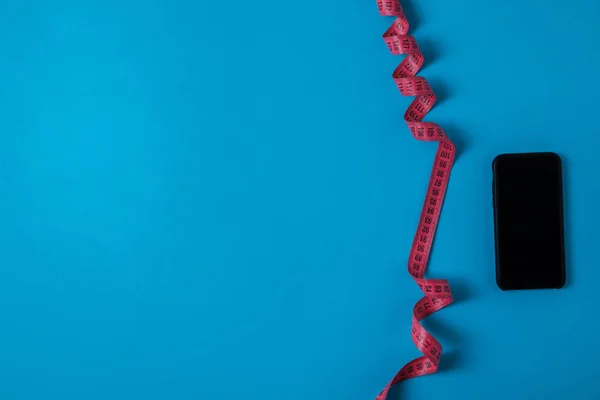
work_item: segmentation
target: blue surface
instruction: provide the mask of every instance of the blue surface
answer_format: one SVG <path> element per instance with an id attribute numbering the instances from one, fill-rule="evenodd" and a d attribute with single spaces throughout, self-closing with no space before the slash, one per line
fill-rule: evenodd
<path id="1" fill-rule="evenodd" d="M 379 36 L 392 21 L 378 16 L 374 1 L 310 0 L 302 1 L 2 1 L 0 4 L 0 398 L 10 400 L 49 399 L 370 400 L 403 363 L 418 355 L 409 336 L 411 308 L 420 293 L 404 269 L 425 190 L 435 146 L 412 140 L 401 118 L 410 99 L 400 97 L 389 75 L 402 58 L 390 55 Z M 435 393 L 449 399 L 599 399 L 597 331 L 600 319 L 592 304 L 600 277 L 597 258 L 600 189 L 597 172 L 600 131 L 595 125 L 600 87 L 600 3 L 594 0 L 548 1 L 413 0 L 404 5 L 429 62 L 423 72 L 444 100 L 428 118 L 443 125 L 460 146 L 428 275 L 449 278 L 460 302 L 430 318 L 426 323 L 447 349 L 442 373 L 404 383 L 392 399 L 427 398 Z M 547 151 L 561 153 L 565 167 L 568 262 L 568 280 L 565 290 L 505 293 L 495 286 L 491 197 L 491 161 L 498 152 Z"/>

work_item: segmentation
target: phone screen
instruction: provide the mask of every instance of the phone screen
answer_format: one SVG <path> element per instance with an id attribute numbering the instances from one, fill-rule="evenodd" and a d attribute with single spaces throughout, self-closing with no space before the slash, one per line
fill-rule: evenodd
<path id="1" fill-rule="evenodd" d="M 563 286 L 565 279 L 561 160 L 555 153 L 526 153 L 524 154 L 504 154 L 496 157 L 493 164 L 494 178 L 494 200 L 497 284 L 502 289 L 558 288 Z"/>

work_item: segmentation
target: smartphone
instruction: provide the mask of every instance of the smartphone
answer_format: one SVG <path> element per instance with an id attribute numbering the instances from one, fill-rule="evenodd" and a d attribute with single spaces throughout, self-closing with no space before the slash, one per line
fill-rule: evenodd
<path id="1" fill-rule="evenodd" d="M 493 198 L 495 231 L 496 277 L 498 287 L 503 290 L 558 288 L 563 287 L 565 282 L 565 261 L 562 170 L 561 158 L 556 153 L 521 153 L 519 154 L 502 154 L 493 159 Z"/>

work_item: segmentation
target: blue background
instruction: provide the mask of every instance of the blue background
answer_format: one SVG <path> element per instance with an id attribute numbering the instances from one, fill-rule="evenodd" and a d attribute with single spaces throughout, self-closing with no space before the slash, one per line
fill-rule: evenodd
<path id="1" fill-rule="evenodd" d="M 2 1 L 0 19 L 0 398 L 9 400 L 50 399 L 218 399 L 239 400 L 372 399 L 403 363 L 418 355 L 409 337 L 411 307 L 421 294 L 404 269 L 436 146 L 413 141 L 401 118 L 410 99 L 401 97 L 389 75 L 402 58 L 390 55 L 380 37 L 392 20 L 378 16 L 375 1 L 310 0 L 302 1 L 27 1 Z M 593 0 L 507 0 L 499 3 L 476 0 L 405 0 L 405 8 L 428 62 L 423 71 L 443 100 L 427 118 L 444 126 L 462 151 L 454 167 L 428 275 L 450 279 L 459 302 L 425 322 L 446 348 L 442 373 L 401 384 L 391 399 L 409 399 L 437 395 L 449 399 L 599 398 L 597 330 L 600 323 L 593 301 L 600 275 L 597 258 L 599 216 L 597 94 L 600 90 L 600 3 Z M 502 292 L 495 285 L 490 161 L 500 152 L 557 151 L 564 159 L 568 278 L 565 290 Z"/>

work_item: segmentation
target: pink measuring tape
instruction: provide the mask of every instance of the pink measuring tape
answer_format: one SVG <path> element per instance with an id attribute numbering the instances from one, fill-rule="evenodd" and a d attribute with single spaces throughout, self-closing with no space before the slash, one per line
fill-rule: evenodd
<path id="1" fill-rule="evenodd" d="M 405 112 L 404 118 L 413 137 L 418 140 L 439 142 L 419 223 L 409 256 L 408 270 L 425 295 L 414 305 L 412 321 L 412 340 L 423 355 L 405 364 L 378 395 L 375 400 L 386 400 L 390 387 L 404 380 L 437 372 L 442 352 L 442 345 L 422 327 L 419 321 L 450 304 L 453 298 L 447 280 L 423 278 L 426 269 L 455 154 L 455 147 L 440 126 L 431 122 L 420 122 L 435 104 L 436 97 L 425 78 L 415 76 L 423 64 L 424 58 L 414 38 L 408 34 L 409 24 L 403 12 L 399 0 L 377 0 L 380 15 L 397 17 L 391 27 L 383 34 L 383 38 L 392 54 L 403 54 L 407 55 L 394 71 L 392 76 L 402 95 L 416 97 Z"/>

